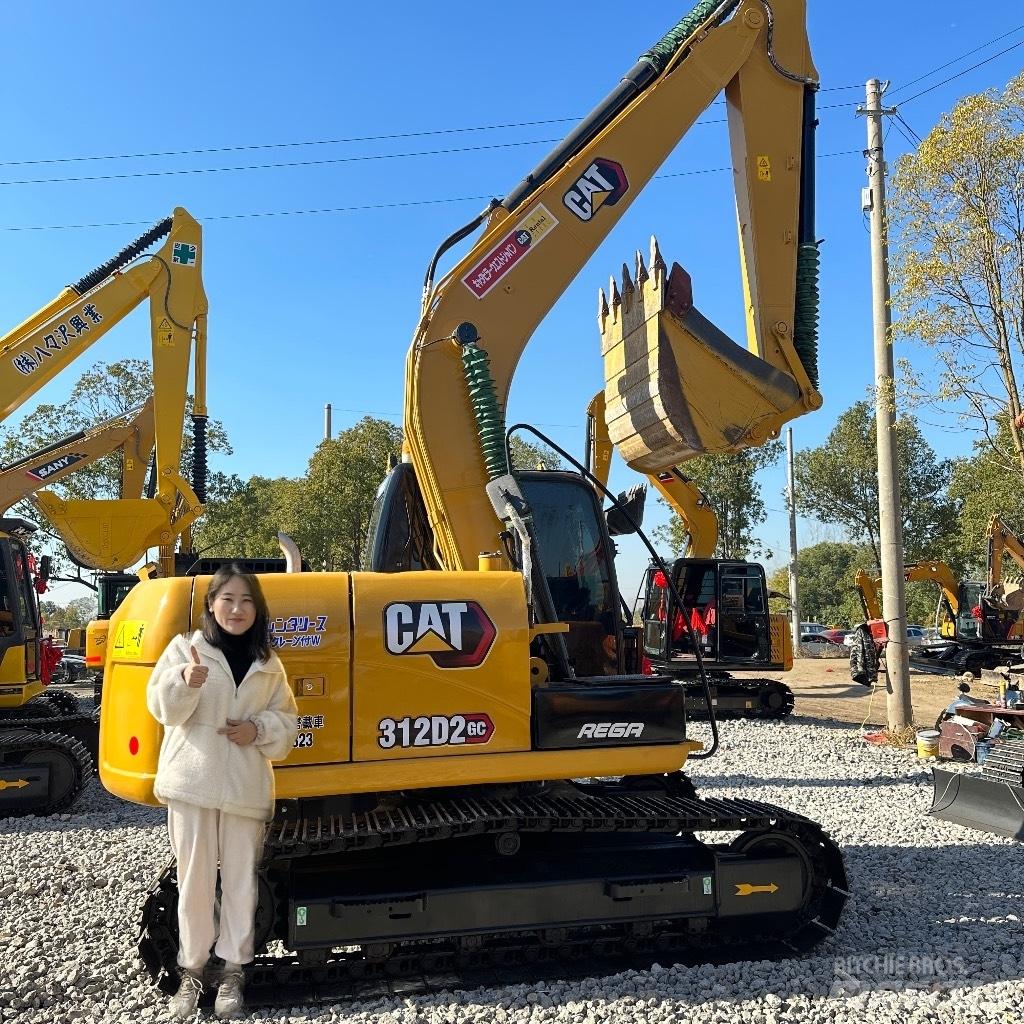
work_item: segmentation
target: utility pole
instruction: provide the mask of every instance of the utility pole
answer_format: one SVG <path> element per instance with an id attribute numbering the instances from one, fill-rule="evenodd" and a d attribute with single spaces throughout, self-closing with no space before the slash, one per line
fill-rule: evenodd
<path id="1" fill-rule="evenodd" d="M 801 632 L 800 627 L 801 616 L 799 602 L 798 563 L 797 530 L 795 502 L 795 484 L 793 431 L 791 427 L 787 429 L 787 462 L 788 484 L 787 494 L 789 513 L 790 547 L 789 576 L 789 587 L 791 610 L 791 625 L 794 657 L 799 657 L 801 652 L 800 645 Z"/>
<path id="2" fill-rule="evenodd" d="M 893 353 L 890 334 L 891 324 L 882 117 L 894 113 L 894 108 L 882 108 L 881 101 L 884 88 L 877 79 L 866 82 L 866 105 L 857 112 L 867 119 L 867 169 L 869 184 L 863 195 L 862 205 L 870 214 L 877 455 L 879 484 L 880 545 L 884 619 L 887 630 L 886 658 L 888 727 L 891 732 L 900 732 L 912 724 L 912 712 L 907 641 L 903 545 L 898 456 L 895 431 L 896 420 Z"/>
<path id="3" fill-rule="evenodd" d="M 324 411 L 324 440 L 330 440 L 332 436 L 332 407 L 330 403 L 326 403 Z"/>

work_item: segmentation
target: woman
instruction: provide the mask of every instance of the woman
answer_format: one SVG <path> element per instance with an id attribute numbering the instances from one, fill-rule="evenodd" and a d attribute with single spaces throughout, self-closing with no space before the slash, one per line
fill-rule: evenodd
<path id="1" fill-rule="evenodd" d="M 200 632 L 174 638 L 157 663 L 147 686 L 147 708 L 165 728 L 154 789 L 156 798 L 167 805 L 170 844 L 177 863 L 180 987 L 171 1002 L 171 1012 L 182 1019 L 194 1016 L 203 988 L 203 974 L 215 936 L 215 889 L 220 863 L 221 899 L 215 954 L 225 961 L 215 1005 L 215 1014 L 222 1019 L 239 1015 L 244 1007 L 242 965 L 253 960 L 256 870 L 266 824 L 274 812 L 274 780 L 270 761 L 286 758 L 296 738 L 296 706 L 282 663 L 269 647 L 267 604 L 257 579 L 234 564 L 218 569 L 208 588 Z"/>

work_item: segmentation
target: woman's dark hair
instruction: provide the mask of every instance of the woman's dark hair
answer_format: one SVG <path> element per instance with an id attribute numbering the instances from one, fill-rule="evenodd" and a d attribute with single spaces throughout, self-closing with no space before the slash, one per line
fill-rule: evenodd
<path id="1" fill-rule="evenodd" d="M 269 633 L 269 609 L 257 576 L 249 573 L 236 563 L 230 563 L 219 568 L 212 578 L 206 596 L 201 624 L 203 637 L 214 646 L 221 647 L 223 631 L 216 621 L 211 609 L 212 603 L 221 589 L 232 579 L 237 577 L 244 581 L 252 597 L 256 613 L 253 625 L 242 637 L 248 643 L 246 654 L 254 660 L 267 660 L 270 654 Z"/>

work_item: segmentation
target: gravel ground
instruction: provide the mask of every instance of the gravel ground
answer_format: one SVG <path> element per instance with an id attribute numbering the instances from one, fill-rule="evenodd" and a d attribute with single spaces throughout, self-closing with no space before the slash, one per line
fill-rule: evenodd
<path id="1" fill-rule="evenodd" d="M 355 1021 L 385 1024 L 642 1021 L 647 1022 L 906 1022 L 1024 1021 L 1024 952 L 1020 920 L 1024 913 L 1024 863 L 1020 845 L 924 817 L 931 793 L 930 772 L 909 752 L 865 747 L 854 728 L 794 718 L 782 723 L 733 722 L 723 725 L 723 752 L 704 764 L 695 764 L 693 774 L 704 795 L 744 796 L 778 803 L 821 821 L 845 850 L 853 895 L 838 931 L 805 960 L 684 969 L 668 965 L 591 979 L 500 987 L 263 1012 L 250 1021 Z M 72 814 L 50 819 L 0 819 L 0 1021 L 24 1024 L 53 1021 L 153 1021 L 166 1019 L 164 998 L 149 984 L 135 955 L 139 911 L 146 889 L 168 858 L 163 811 L 120 803 L 93 782 Z"/>

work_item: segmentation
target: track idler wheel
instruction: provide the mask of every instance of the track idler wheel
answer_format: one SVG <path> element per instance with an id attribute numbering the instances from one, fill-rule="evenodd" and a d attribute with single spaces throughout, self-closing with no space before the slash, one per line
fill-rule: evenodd
<path id="1" fill-rule="evenodd" d="M 70 736 L 60 733 L 46 733 L 25 729 L 0 732 L 0 816 L 48 815 L 62 812 L 74 803 L 93 773 L 92 758 L 84 745 Z"/>

